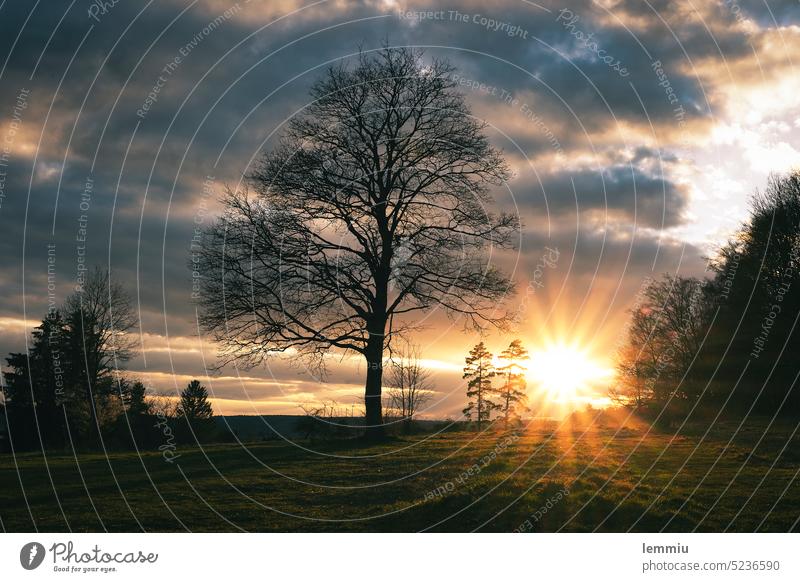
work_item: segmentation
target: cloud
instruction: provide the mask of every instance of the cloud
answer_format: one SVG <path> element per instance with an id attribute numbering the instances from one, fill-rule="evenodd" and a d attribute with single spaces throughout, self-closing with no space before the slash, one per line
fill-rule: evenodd
<path id="1" fill-rule="evenodd" d="M 566 216 L 574 217 L 573 222 L 588 218 L 592 224 L 599 222 L 623 223 L 635 227 L 661 229 L 681 224 L 688 206 L 689 195 L 686 187 L 657 174 L 653 174 L 632 164 L 606 166 L 598 169 L 580 168 L 573 170 L 555 170 L 540 176 L 536 180 L 531 177 L 514 188 L 517 202 L 523 209 L 533 209 L 536 213 L 558 220 Z"/>

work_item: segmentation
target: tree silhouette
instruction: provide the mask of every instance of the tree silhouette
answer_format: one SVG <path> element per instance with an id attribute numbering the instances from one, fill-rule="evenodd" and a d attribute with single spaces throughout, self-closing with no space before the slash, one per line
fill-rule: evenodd
<path id="1" fill-rule="evenodd" d="M 489 399 L 493 392 L 492 379 L 496 374 L 492 361 L 493 356 L 486 348 L 482 341 L 474 347 L 466 358 L 463 378 L 468 379 L 466 396 L 470 399 L 468 406 L 462 412 L 467 419 L 477 421 L 478 430 L 480 430 L 482 422 L 490 420 L 491 412 L 500 408 L 498 404 Z"/>
<path id="2" fill-rule="evenodd" d="M 772 175 L 765 189 L 752 196 L 750 217 L 726 245 L 721 248 L 711 265 L 716 274 L 714 285 L 719 313 L 709 334 L 710 340 L 704 354 L 707 369 L 706 376 L 714 380 L 713 384 L 720 400 L 731 397 L 729 406 L 741 412 L 800 414 L 800 392 L 795 388 L 800 367 L 797 354 L 800 349 L 800 335 L 797 330 L 800 313 L 800 170 L 785 175 Z"/>
<path id="3" fill-rule="evenodd" d="M 206 389 L 199 381 L 195 379 L 190 382 L 180 395 L 180 402 L 177 409 L 177 417 L 186 419 L 190 424 L 210 420 L 213 416 L 213 409 L 211 404 L 208 400 L 208 393 Z"/>
<path id="4" fill-rule="evenodd" d="M 120 284 L 113 281 L 109 272 L 95 268 L 87 276 L 81 288 L 67 298 L 64 307 L 65 319 L 68 326 L 71 357 L 76 370 L 77 382 L 82 386 L 88 404 L 91 427 L 95 434 L 95 447 L 101 439 L 98 406 L 102 399 L 114 390 L 114 384 L 119 380 L 113 376 L 121 365 L 133 356 L 137 340 L 130 332 L 136 327 L 137 318 L 128 294 Z"/>
<path id="5" fill-rule="evenodd" d="M 652 346 L 645 343 L 636 343 L 630 330 L 628 341 L 619 348 L 616 355 L 616 376 L 614 384 L 609 388 L 609 398 L 614 402 L 620 405 L 630 407 L 636 410 L 642 409 L 654 401 L 656 393 L 654 387 L 656 375 L 650 371 L 657 370 L 658 361 L 657 352 Z M 631 318 L 636 321 L 636 313 Z M 631 329 L 635 329 L 632 325 Z"/>
<path id="6" fill-rule="evenodd" d="M 430 371 L 421 365 L 419 355 L 419 348 L 410 346 L 394 357 L 391 363 L 388 386 L 388 394 L 391 407 L 400 414 L 405 430 L 409 430 L 414 416 L 432 397 L 432 385 Z"/>
<path id="7" fill-rule="evenodd" d="M 419 314 L 438 306 L 474 329 L 510 321 L 497 305 L 512 287 L 510 281 L 486 260 L 485 247 L 512 247 L 517 221 L 513 216 L 491 214 L 489 188 L 502 183 L 511 175 L 503 159 L 483 134 L 486 125 L 472 118 L 448 63 L 436 59 L 425 65 L 421 53 L 406 49 L 384 48 L 374 53 L 362 53 L 355 67 L 335 66 L 311 88 L 311 101 L 302 114 L 291 119 L 279 145 L 264 156 L 248 182 L 254 191 L 227 192 L 225 215 L 204 234 L 197 265 L 203 274 L 201 298 L 202 324 L 221 344 L 221 365 L 234 360 L 255 366 L 267 357 L 290 350 L 324 372 L 324 356 L 330 349 L 356 352 L 366 359 L 365 403 L 367 436 L 383 435 L 381 403 L 384 352 L 394 336 L 419 328 Z"/>
<path id="8" fill-rule="evenodd" d="M 9 430 L 14 448 L 19 451 L 39 447 L 44 449 L 66 445 L 67 439 L 67 419 L 79 425 L 81 408 L 76 406 L 73 366 L 66 348 L 68 331 L 60 312 L 56 311 L 47 316 L 33 331 L 30 346 L 27 353 L 12 353 L 6 358 L 8 370 L 3 372 L 4 380 L 3 392 L 7 407 Z"/>
<path id="9" fill-rule="evenodd" d="M 666 275 L 649 283 L 643 290 L 642 299 L 632 311 L 627 340 L 617 356 L 617 383 L 609 392 L 613 401 L 639 409 L 654 404 L 663 412 L 665 404 L 691 403 L 687 410 L 700 408 L 700 412 L 712 407 L 727 414 L 774 413 L 798 415 L 800 397 L 794 388 L 800 369 L 796 355 L 800 345 L 796 328 L 800 315 L 800 171 L 781 176 L 772 176 L 765 190 L 752 196 L 750 217 L 708 263 L 715 276 L 709 280 Z"/>
<path id="10" fill-rule="evenodd" d="M 530 358 L 527 350 L 522 344 L 520 340 L 516 339 L 500 354 L 499 359 L 505 364 L 498 368 L 497 372 L 503 376 L 504 384 L 498 391 L 501 401 L 501 411 L 503 415 L 505 428 L 507 429 L 511 415 L 515 414 L 517 406 L 526 399 L 526 391 L 525 368 L 522 362 Z"/>
<path id="11" fill-rule="evenodd" d="M 123 378 L 120 382 L 120 393 L 126 414 L 133 416 L 150 414 L 150 406 L 146 398 L 146 387 L 141 381 L 137 380 L 131 382 Z"/>

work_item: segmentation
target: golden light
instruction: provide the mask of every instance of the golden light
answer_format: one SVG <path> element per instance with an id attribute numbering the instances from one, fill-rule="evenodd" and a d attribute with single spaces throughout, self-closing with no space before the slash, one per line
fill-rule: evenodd
<path id="1" fill-rule="evenodd" d="M 591 357 L 587 351 L 577 346 L 563 343 L 558 343 L 546 347 L 540 350 L 532 352 L 527 374 L 533 388 L 538 388 L 546 392 L 551 399 L 562 401 L 570 401 L 588 392 L 591 388 L 607 380 L 612 373 L 610 369 L 602 366 Z"/>

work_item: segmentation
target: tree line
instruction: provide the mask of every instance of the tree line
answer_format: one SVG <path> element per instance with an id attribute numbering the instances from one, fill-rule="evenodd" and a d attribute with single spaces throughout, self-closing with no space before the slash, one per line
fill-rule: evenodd
<path id="1" fill-rule="evenodd" d="M 206 389 L 195 379 L 182 392 L 178 401 L 149 393 L 141 381 L 122 372 L 121 367 L 135 355 L 137 341 L 134 333 L 137 320 L 130 298 L 122 286 L 111 280 L 109 272 L 94 268 L 76 291 L 59 307 L 52 304 L 43 320 L 32 332 L 26 352 L 11 353 L 6 359 L 7 366 L 2 375 L 3 414 L 7 423 L 8 441 L 14 451 L 88 448 L 156 448 L 163 440 L 164 419 L 170 424 L 170 431 L 182 440 L 193 442 L 196 437 L 204 438 L 214 433 L 213 412 Z"/>
<path id="2" fill-rule="evenodd" d="M 800 171 L 771 177 L 766 188 L 752 196 L 749 218 L 709 260 L 710 277 L 702 278 L 666 275 L 645 284 L 633 306 L 626 339 L 617 356 L 618 381 L 609 394 L 615 401 L 669 422 L 688 417 L 757 414 L 797 416 L 800 412 L 800 391 L 796 387 L 800 366 L 797 323 L 800 316 Z"/>

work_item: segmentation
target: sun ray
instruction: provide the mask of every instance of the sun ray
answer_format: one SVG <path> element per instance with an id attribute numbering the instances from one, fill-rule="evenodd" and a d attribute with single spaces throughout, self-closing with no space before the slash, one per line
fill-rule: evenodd
<path id="1" fill-rule="evenodd" d="M 533 352 L 527 374 L 533 388 L 540 390 L 552 400 L 563 403 L 568 403 L 583 399 L 590 394 L 592 387 L 607 380 L 613 372 L 592 358 L 586 350 L 575 344 L 563 343 L 553 343 Z"/>

